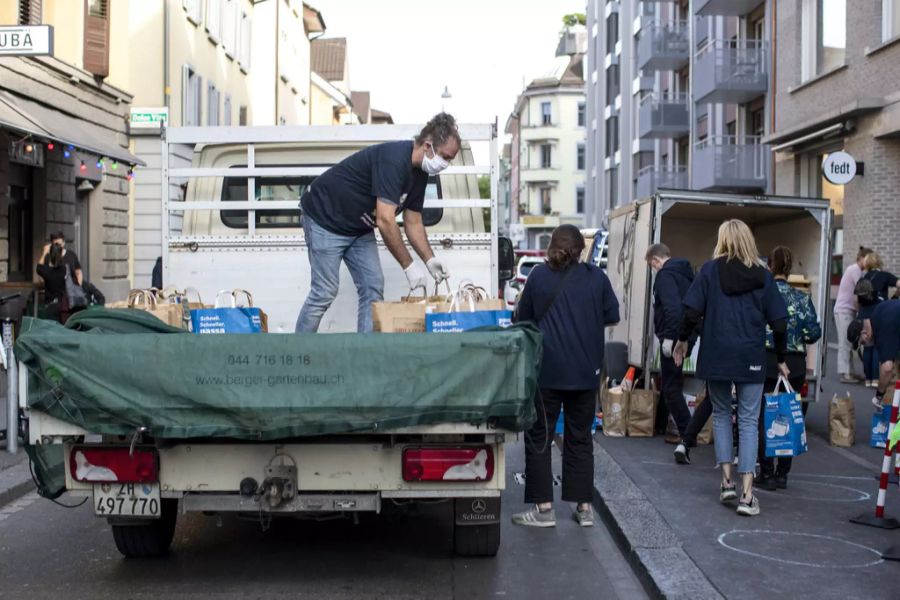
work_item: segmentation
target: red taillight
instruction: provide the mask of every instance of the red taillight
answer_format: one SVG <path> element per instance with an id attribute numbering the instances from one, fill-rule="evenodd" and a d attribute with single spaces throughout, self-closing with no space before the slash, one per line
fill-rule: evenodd
<path id="1" fill-rule="evenodd" d="M 403 451 L 402 461 L 403 479 L 408 482 L 425 481 L 488 481 L 492 479 L 494 471 L 494 461 L 493 450 L 487 446 L 462 448 L 408 448 Z"/>
<path id="2" fill-rule="evenodd" d="M 152 483 L 158 481 L 158 463 L 156 451 L 147 449 L 137 449 L 131 454 L 128 447 L 102 447 L 74 446 L 70 454 L 70 472 L 73 479 L 84 482 Z"/>

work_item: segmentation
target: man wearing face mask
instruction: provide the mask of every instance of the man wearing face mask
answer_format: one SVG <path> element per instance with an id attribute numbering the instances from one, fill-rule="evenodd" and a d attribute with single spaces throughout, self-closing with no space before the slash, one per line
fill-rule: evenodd
<path id="1" fill-rule="evenodd" d="M 427 286 L 427 272 L 440 284 L 449 275 L 430 247 L 422 218 L 425 191 L 429 176 L 436 175 L 448 166 L 460 149 L 461 141 L 454 117 L 442 112 L 429 121 L 414 140 L 389 142 L 368 147 L 352 155 L 319 176 L 301 198 L 302 220 L 311 268 L 310 291 L 296 322 L 295 332 L 316 332 L 322 317 L 338 294 L 340 263 L 346 263 L 359 295 L 358 332 L 372 332 L 371 304 L 383 300 L 384 279 L 380 264 L 374 228 L 378 229 L 387 248 L 403 269 L 411 289 Z M 414 260 L 405 246 L 396 217 L 402 213 L 406 237 L 426 268 Z"/>

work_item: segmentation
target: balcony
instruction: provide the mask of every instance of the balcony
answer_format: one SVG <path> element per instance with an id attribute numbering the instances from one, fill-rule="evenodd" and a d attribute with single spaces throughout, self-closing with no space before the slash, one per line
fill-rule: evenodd
<path id="1" fill-rule="evenodd" d="M 695 0 L 694 6 L 696 14 L 703 16 L 742 16 L 749 13 L 761 5 L 764 4 L 765 0 Z"/>
<path id="2" fill-rule="evenodd" d="M 771 151 L 771 147 L 761 143 L 761 138 L 757 136 L 745 136 L 740 140 L 734 136 L 717 136 L 705 139 L 695 146 L 692 159 L 692 187 L 696 190 L 766 190 L 768 181 Z"/>
<path id="3" fill-rule="evenodd" d="M 689 111 L 687 94 L 681 93 L 667 93 L 660 95 L 652 94 L 645 96 L 641 102 L 639 113 L 639 137 L 643 139 L 672 139 L 687 135 L 690 131 Z"/>
<path id="4" fill-rule="evenodd" d="M 525 168 L 520 171 L 520 179 L 523 184 L 536 185 L 547 185 L 545 184 L 555 185 L 559 183 L 561 176 L 561 170 L 552 168 L 544 168 L 538 166 L 530 168 Z"/>
<path id="5" fill-rule="evenodd" d="M 766 93 L 768 88 L 767 46 L 765 42 L 754 40 L 736 41 L 714 40 L 698 52 L 693 69 L 694 77 L 694 98 L 696 103 L 726 103 L 741 104 L 746 103 Z"/>
<path id="6" fill-rule="evenodd" d="M 680 189 L 688 189 L 688 174 L 685 166 L 670 167 L 661 167 L 649 166 L 640 170 L 638 174 L 635 193 L 635 197 L 638 199 L 648 198 L 657 192 L 659 188 Z"/>
<path id="7" fill-rule="evenodd" d="M 665 23 L 652 23 L 641 30 L 638 45 L 638 65 L 641 70 L 654 71 L 677 70 L 688 64 L 690 57 L 690 43 L 687 22 Z"/>

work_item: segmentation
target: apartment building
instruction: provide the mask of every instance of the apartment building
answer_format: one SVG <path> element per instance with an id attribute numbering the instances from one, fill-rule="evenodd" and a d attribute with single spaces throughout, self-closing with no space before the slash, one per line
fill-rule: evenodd
<path id="1" fill-rule="evenodd" d="M 655 192 L 658 188 L 753 192 L 770 192 L 771 152 L 764 139 L 770 131 L 771 103 L 770 5 L 764 0 L 589 0 L 588 7 L 587 89 L 587 171 L 585 223 L 590 226 L 603 226 L 610 210 Z"/>
<path id="2" fill-rule="evenodd" d="M 586 155 L 585 150 L 585 102 L 583 68 L 583 32 L 564 31 L 553 68 L 546 75 L 531 82 L 520 95 L 506 125 L 506 132 L 512 136 L 509 179 L 510 201 L 509 222 L 518 224 L 525 232 L 520 248 L 544 249 L 548 246 L 552 230 L 560 224 L 571 223 L 581 226 L 584 211 Z"/>
<path id="3" fill-rule="evenodd" d="M 128 29 L 132 42 L 114 62 L 123 73 L 136 110 L 165 111 L 167 123 L 177 126 L 301 125 L 311 123 L 310 38 L 325 33 L 323 16 L 313 7 L 298 0 L 165 0 L 152 2 L 129 2 Z M 135 154 L 148 164 L 136 172 L 132 203 L 134 240 L 130 274 L 134 287 L 149 287 L 162 242 L 159 200 L 160 151 L 158 122 L 144 128 L 133 122 L 130 131 Z M 170 197 L 180 199 L 185 181 L 173 181 Z M 178 156 L 182 164 L 187 164 L 191 156 L 186 152 Z M 180 220 L 173 216 L 170 225 L 177 232 Z"/>
<path id="4" fill-rule="evenodd" d="M 11 27 L 53 25 L 52 47 L 44 47 L 42 55 L 16 56 L 10 50 L 7 37 L 0 53 L 0 283 L 3 287 L 15 289 L 27 295 L 40 288 L 35 266 L 50 233 L 62 230 L 68 245 L 80 258 L 84 277 L 110 297 L 123 296 L 129 288 L 128 269 L 130 236 L 128 191 L 130 166 L 143 162 L 129 151 L 127 121 L 132 100 L 128 71 L 117 64 L 116 57 L 129 51 L 128 25 L 132 3 L 103 0 L 6 0 L 0 4 L 0 24 Z"/>
<path id="5" fill-rule="evenodd" d="M 359 109 L 354 108 L 353 92 L 350 87 L 350 78 L 349 61 L 346 38 L 328 38 L 313 40 L 311 51 L 312 112 L 311 124 L 322 125 L 356 124 L 364 122 L 360 119 L 369 117 L 368 96 L 364 97 L 357 92 L 357 101 Z"/>
<path id="6" fill-rule="evenodd" d="M 836 218 L 833 275 L 839 277 L 843 265 L 852 263 L 859 245 L 874 247 L 885 259 L 887 271 L 900 272 L 900 194 L 900 9 L 900 0 L 798 0 L 794 2 L 778 2 L 774 19 L 776 32 L 773 51 L 776 59 L 774 126 L 766 141 L 773 145 L 775 161 L 774 182 L 776 193 L 821 196 L 831 199 Z M 824 178 L 822 164 L 832 152 L 848 152 L 857 163 L 857 176 L 844 186 L 833 185 Z"/>

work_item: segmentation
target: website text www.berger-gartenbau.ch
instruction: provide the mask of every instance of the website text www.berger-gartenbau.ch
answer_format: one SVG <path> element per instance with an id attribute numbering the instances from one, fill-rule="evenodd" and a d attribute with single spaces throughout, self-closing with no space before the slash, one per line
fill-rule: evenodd
<path id="1" fill-rule="evenodd" d="M 264 369 L 275 367 L 293 368 L 294 373 L 246 374 L 202 375 L 196 377 L 196 385 L 221 385 L 254 387 L 255 386 L 266 386 L 273 387 L 285 385 L 293 386 L 304 385 L 340 385 L 345 382 L 343 374 L 335 374 L 300 372 L 295 371 L 308 371 L 314 366 L 313 356 L 305 354 L 300 355 L 286 354 L 260 354 L 254 355 L 238 354 L 227 356 L 226 363 L 227 367 L 250 367 L 255 366 Z"/>

